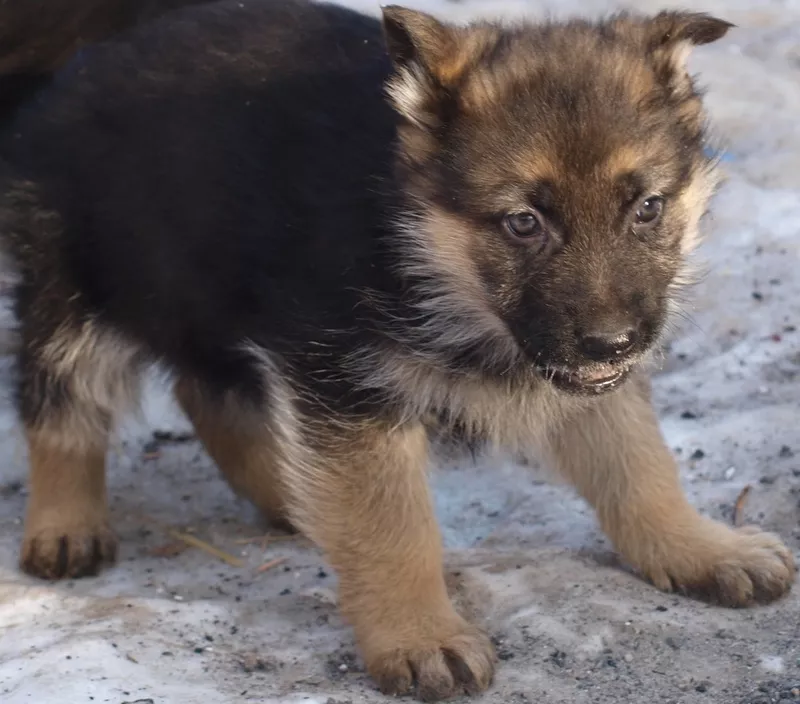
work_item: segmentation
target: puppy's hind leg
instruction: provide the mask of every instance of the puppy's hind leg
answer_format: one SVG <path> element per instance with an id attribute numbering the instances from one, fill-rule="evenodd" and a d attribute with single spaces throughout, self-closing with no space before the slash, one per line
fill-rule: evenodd
<path id="1" fill-rule="evenodd" d="M 180 405 L 192 423 L 205 449 L 225 476 L 233 490 L 256 506 L 270 525 L 285 531 L 294 532 L 287 515 L 276 454 L 275 441 L 263 417 L 256 409 L 247 407 L 247 402 L 235 398 L 232 394 L 213 396 L 196 380 L 182 377 L 175 385 L 175 395 Z"/>
<path id="2" fill-rule="evenodd" d="M 23 319 L 22 348 L 19 357 L 18 401 L 29 449 L 29 495 L 20 567 L 30 574 L 46 579 L 73 578 L 96 574 L 102 564 L 113 562 L 116 554 L 116 539 L 110 527 L 106 494 L 105 463 L 109 434 L 116 407 L 136 393 L 138 376 L 134 374 L 132 350 L 89 319 L 68 318 L 50 335 L 30 320 Z"/>
<path id="3" fill-rule="evenodd" d="M 667 591 L 677 589 L 731 607 L 770 602 L 788 592 L 796 576 L 792 554 L 779 538 L 754 527 L 735 529 L 701 516 L 688 502 L 681 487 L 676 464 L 660 433 L 656 417 L 649 400 L 649 386 L 644 379 L 636 379 L 619 391 L 597 400 L 562 426 L 552 442 L 554 463 L 595 508 L 601 525 L 625 559 L 659 587 Z"/>

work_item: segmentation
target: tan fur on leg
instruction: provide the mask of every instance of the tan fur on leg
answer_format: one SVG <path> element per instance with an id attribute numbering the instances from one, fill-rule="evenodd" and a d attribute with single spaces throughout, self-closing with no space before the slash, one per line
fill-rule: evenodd
<path id="1" fill-rule="evenodd" d="M 116 540 L 109 526 L 105 477 L 106 444 L 84 442 L 68 443 L 61 434 L 42 430 L 28 431 L 30 462 L 30 496 L 28 504 L 21 561 L 22 568 L 32 575 L 48 579 L 73 578 L 95 574 L 103 563 L 114 561 L 116 553 Z"/>
<path id="2" fill-rule="evenodd" d="M 193 425 L 206 450 L 221 470 L 234 491 L 253 503 L 271 524 L 284 530 L 293 530 L 288 520 L 280 483 L 274 440 L 266 423 L 254 410 L 245 409 L 232 399 L 222 400 L 216 405 L 210 401 L 197 384 L 189 379 L 182 379 L 175 386 L 176 398 Z"/>
<path id="3" fill-rule="evenodd" d="M 596 400 L 562 428 L 553 445 L 556 465 L 596 509 L 600 523 L 624 558 L 663 590 L 680 589 L 728 606 L 737 607 L 774 600 L 787 592 L 793 583 L 795 572 L 792 554 L 779 538 L 753 527 L 736 530 L 718 522 L 700 516 L 688 502 L 680 485 L 676 464 L 662 438 L 654 412 L 649 402 L 647 383 L 637 379 L 619 392 Z"/>
<path id="4" fill-rule="evenodd" d="M 369 671 L 386 694 L 402 694 L 416 686 L 419 698 L 432 701 L 463 693 L 483 691 L 489 685 L 494 667 L 494 650 L 487 636 L 456 614 L 446 591 L 443 573 L 441 538 L 433 511 L 427 481 L 428 445 L 425 430 L 419 426 L 393 430 L 375 425 L 352 429 L 330 428 L 315 443 L 321 458 L 314 476 L 294 483 L 293 504 L 299 527 L 325 549 L 340 578 L 340 609 L 352 624 Z"/>

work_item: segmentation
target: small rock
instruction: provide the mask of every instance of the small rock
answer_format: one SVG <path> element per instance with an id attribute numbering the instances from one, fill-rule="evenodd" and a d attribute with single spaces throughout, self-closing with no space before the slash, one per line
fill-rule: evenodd
<path id="1" fill-rule="evenodd" d="M 698 460 L 702 459 L 706 456 L 705 452 L 701 449 L 700 450 L 699 448 L 694 451 L 690 457 L 690 459 L 694 460 Z"/>
<path id="2" fill-rule="evenodd" d="M 766 485 L 771 485 L 775 483 L 776 479 L 776 477 L 772 476 L 762 476 L 759 480 L 760 483 Z"/>
<path id="3" fill-rule="evenodd" d="M 631 653 L 627 653 L 624 655 L 624 659 L 626 663 L 631 663 L 633 660 L 633 656 Z"/>
<path id="4" fill-rule="evenodd" d="M 335 657 L 331 658 L 327 664 L 326 669 L 330 678 L 335 680 L 339 680 L 344 676 L 351 672 L 358 672 L 359 670 L 356 656 L 352 653 L 343 653 Z"/>
<path id="5" fill-rule="evenodd" d="M 707 693 L 711 686 L 711 682 L 705 681 L 700 683 L 695 686 L 695 691 L 702 693 Z"/>
<path id="6" fill-rule="evenodd" d="M 736 472 L 736 468 L 732 466 L 725 470 L 724 475 L 723 475 L 725 480 L 731 480 L 735 474 Z"/>
<path id="7" fill-rule="evenodd" d="M 787 445 L 783 445 L 779 452 L 779 458 L 790 458 L 794 456 L 794 452 L 791 447 Z"/>
<path id="8" fill-rule="evenodd" d="M 263 659 L 254 654 L 247 654 L 239 662 L 242 671 L 249 674 L 255 672 L 266 672 L 273 671 L 276 669 L 274 664 Z"/>
<path id="9" fill-rule="evenodd" d="M 665 639 L 665 643 L 670 647 L 675 650 L 679 650 L 680 649 L 680 645 L 676 640 L 676 639 L 670 636 Z"/>
<path id="10" fill-rule="evenodd" d="M 550 654 L 549 658 L 552 662 L 558 666 L 563 668 L 566 663 L 567 655 L 564 651 L 556 650 Z"/>
<path id="11" fill-rule="evenodd" d="M 8 498 L 16 494 L 20 494 L 23 490 L 23 486 L 22 482 L 18 481 L 13 481 L 4 486 L 0 487 L 0 497 Z"/>
<path id="12" fill-rule="evenodd" d="M 697 414 L 691 411 L 687 410 L 682 413 L 681 414 L 681 419 L 690 420 L 694 420 L 698 418 Z"/>
<path id="13" fill-rule="evenodd" d="M 158 459 L 160 455 L 160 447 L 158 441 L 150 441 L 146 442 L 142 449 L 142 455 L 145 460 L 149 460 Z"/>

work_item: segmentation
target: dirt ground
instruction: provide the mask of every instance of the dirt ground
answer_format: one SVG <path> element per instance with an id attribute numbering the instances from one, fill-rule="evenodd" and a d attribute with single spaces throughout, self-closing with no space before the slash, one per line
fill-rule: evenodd
<path id="1" fill-rule="evenodd" d="M 0 662 L 0 700 L 5 704 L 234 704 L 355 704 L 384 702 L 362 670 L 350 633 L 334 609 L 335 579 L 316 550 L 300 541 L 241 542 L 262 532 L 252 509 L 233 497 L 195 441 L 179 435 L 188 428 L 154 378 L 143 423 L 127 424 L 111 457 L 110 488 L 114 520 L 121 539 L 121 564 L 97 578 L 51 586 L 20 575 L 16 563 L 25 498 L 25 455 L 8 397 L 10 362 L 0 358 Z M 725 146 L 726 184 L 716 199 L 703 254 L 710 266 L 685 323 L 676 331 L 656 381 L 656 396 L 665 434 L 681 462 L 686 489 L 703 512 L 729 521 L 739 491 L 751 485 L 745 517 L 781 534 L 796 551 L 800 540 L 800 274 L 800 3 L 796 0 L 685 0 L 676 5 L 714 12 L 739 25 L 725 40 L 696 52 L 692 65 L 702 76 L 717 131 Z M 607 704 L 614 703 L 759 704 L 800 699 L 800 587 L 777 605 L 749 610 L 725 610 L 657 591 L 620 566 L 587 507 L 565 488 L 547 484 L 538 472 L 498 459 L 438 468 L 432 478 L 449 552 L 450 586 L 463 608 L 485 623 L 496 639 L 501 661 L 494 686 L 477 704 Z M 590 15 L 619 6 L 602 0 L 407 2 L 457 19 L 484 16 L 581 12 Z M 184 549 L 169 530 L 187 531 L 242 560 L 235 567 L 197 548 Z M 655 10 L 674 3 L 640 0 L 638 9 Z M 8 351 L 10 316 L 5 315 L 0 342 Z M 350 4 L 377 14 L 379 3 L 351 0 Z"/>

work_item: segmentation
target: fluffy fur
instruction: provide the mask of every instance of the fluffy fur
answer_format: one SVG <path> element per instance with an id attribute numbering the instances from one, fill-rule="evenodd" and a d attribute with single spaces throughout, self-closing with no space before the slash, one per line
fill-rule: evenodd
<path id="1" fill-rule="evenodd" d="M 490 639 L 455 612 L 445 591 L 441 543 L 426 482 L 431 429 L 547 458 L 596 509 L 600 522 L 626 560 L 661 589 L 689 591 L 733 607 L 769 601 L 787 592 L 795 574 L 790 551 L 775 537 L 753 528 L 735 530 L 701 517 L 685 500 L 674 461 L 661 438 L 642 368 L 665 328 L 715 182 L 714 165 L 704 154 L 705 122 L 700 95 L 684 64 L 690 47 L 722 38 L 730 25 L 707 15 L 666 12 L 654 17 L 622 14 L 597 22 L 447 25 L 423 13 L 388 6 L 382 22 L 336 6 L 291 0 L 225 0 L 148 19 L 110 40 L 84 49 L 3 116 L 0 233 L 22 274 L 16 302 L 22 334 L 17 397 L 31 447 L 31 493 L 21 558 L 26 571 L 47 578 L 92 574 L 115 553 L 105 500 L 103 458 L 114 421 L 136 398 L 141 368 L 156 361 L 175 373 L 177 397 L 230 484 L 275 518 L 289 521 L 322 546 L 339 576 L 341 609 L 352 624 L 369 670 L 384 691 L 432 700 L 488 688 L 495 664 Z"/>

